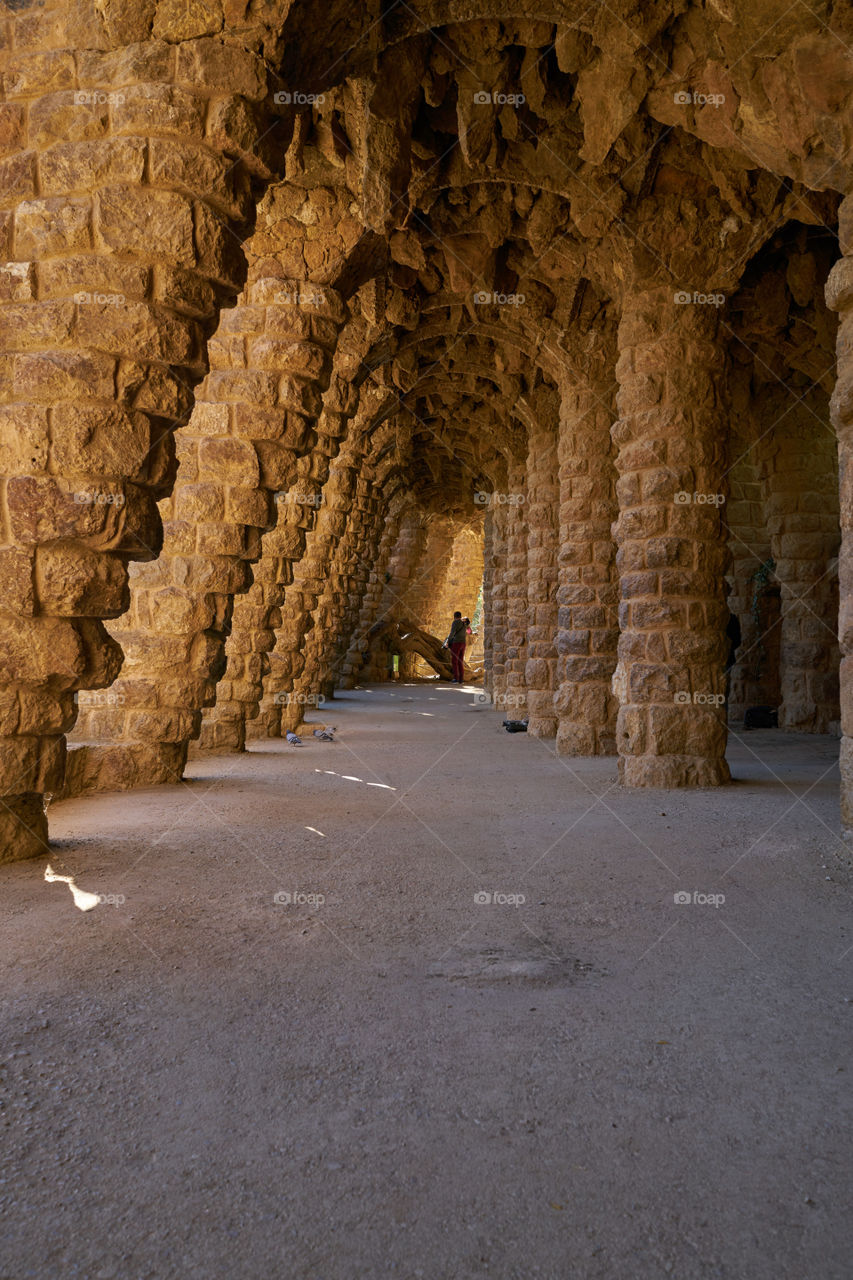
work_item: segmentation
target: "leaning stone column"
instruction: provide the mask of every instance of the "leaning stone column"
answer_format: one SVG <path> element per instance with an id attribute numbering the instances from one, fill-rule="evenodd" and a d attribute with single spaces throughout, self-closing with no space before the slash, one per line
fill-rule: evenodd
<path id="1" fill-rule="evenodd" d="M 317 623 L 317 606 L 328 579 L 332 554 L 349 518 L 352 481 L 349 456 L 338 461 L 323 490 L 323 500 L 313 527 L 306 540 L 305 553 L 296 568 L 293 586 L 286 594 L 282 625 L 278 632 L 276 653 L 289 667 L 289 679 L 276 681 L 281 733 L 295 729 L 305 716 L 305 693 L 311 691 L 310 680 L 316 673 L 313 660 L 312 639 Z M 267 697 L 273 684 L 272 670 L 266 688 Z"/>
<path id="2" fill-rule="evenodd" d="M 400 523 L 396 544 L 388 561 L 380 602 L 374 625 L 400 617 L 409 617 L 409 606 L 413 591 L 417 589 L 418 571 L 423 562 L 427 540 L 427 526 L 424 521 L 424 513 L 418 508 L 409 508 Z M 387 680 L 388 673 L 383 661 L 368 648 L 365 653 L 361 679 L 378 681 Z"/>
<path id="3" fill-rule="evenodd" d="M 831 271 L 826 288 L 827 305 L 839 314 L 837 384 L 830 403 L 831 420 L 838 436 L 841 543 L 839 559 L 839 637 L 841 652 L 840 683 L 842 739 L 840 757 L 841 779 L 841 814 L 843 827 L 848 837 L 853 839 L 853 196 L 848 195 L 841 204 L 839 215 L 839 244 L 843 256 Z"/>
<path id="4" fill-rule="evenodd" d="M 730 780 L 725 757 L 724 687 L 725 631 L 724 573 L 727 556 L 717 495 L 722 493 L 725 462 L 724 350 L 718 338 L 718 312 L 714 305 L 675 302 L 673 285 L 646 284 L 627 287 L 618 334 L 618 420 L 612 428 L 617 454 L 619 516 L 615 526 L 621 593 L 618 661 L 613 684 L 620 700 L 617 727 L 620 778 L 626 785 L 659 787 L 714 786 Z"/>
<path id="5" fill-rule="evenodd" d="M 354 449 L 346 461 L 346 474 L 342 468 L 341 514 L 346 527 L 330 547 L 330 557 L 325 578 L 325 586 L 314 613 L 313 626 L 307 637 L 303 670 L 294 687 L 306 707 L 316 706 L 321 695 L 327 699 L 332 697 L 355 621 L 352 597 L 360 604 L 357 586 L 366 582 L 370 561 L 364 559 L 370 531 L 376 528 L 376 513 L 380 504 L 367 477 L 355 468 L 360 460 Z"/>
<path id="6" fill-rule="evenodd" d="M 263 538 L 263 558 L 251 590 L 235 603 L 232 629 L 226 645 L 227 668 L 217 687 L 216 702 L 204 713 L 199 750 L 243 750 L 246 738 L 246 722 L 259 718 L 263 678 L 269 673 L 273 660 L 269 657 L 279 641 L 286 654 L 290 683 L 301 667 L 303 637 L 310 624 L 313 596 L 326 574 L 328 550 L 340 518 L 339 467 L 329 462 L 336 456 L 357 398 L 337 368 L 317 424 L 317 439 L 311 453 L 296 462 L 294 484 L 277 495 L 277 526 Z M 281 730 L 282 689 L 263 712 L 261 736 L 278 736 Z M 294 581 L 293 565 L 298 565 L 298 582 Z M 283 689 L 291 688 L 286 680 Z"/>
<path id="7" fill-rule="evenodd" d="M 146 20 L 127 12 L 116 25 L 100 6 L 6 6 L 1 57 L 3 174 L 0 183 L 0 261 L 8 264 L 0 282 L 0 410 L 3 535 L 0 544 L 0 674 L 6 689 L 0 704 L 0 859 L 44 852 L 47 827 L 41 797 L 62 787 L 65 733 L 75 722 L 74 691 L 109 686 L 121 665 L 121 651 L 102 623 L 127 608 L 127 562 L 157 557 L 162 535 L 155 501 L 169 491 L 173 474 L 172 429 L 192 404 L 192 389 L 205 373 L 205 344 L 223 301 L 237 295 L 246 267 L 239 245 L 253 201 L 250 180 L 271 176 L 254 147 L 261 133 L 268 78 L 262 58 L 238 45 L 205 38 L 182 40 L 165 13 L 158 15 L 161 39 L 149 39 Z M 140 43 L 114 48 L 116 28 L 139 31 Z"/>
<path id="8" fill-rule="evenodd" d="M 375 554 L 374 567 L 368 578 L 353 634 L 349 639 L 346 655 L 341 665 L 340 688 L 352 688 L 360 676 L 366 660 L 369 646 L 368 636 L 371 628 L 377 620 L 385 591 L 386 579 L 399 538 L 402 519 L 405 507 L 399 506 L 387 514 Z"/>
<path id="9" fill-rule="evenodd" d="M 616 664 L 618 636 L 618 586 L 611 526 L 616 514 L 614 452 L 610 434 L 612 422 L 613 364 L 606 360 L 587 380 L 580 376 L 562 389 L 559 447 L 560 521 L 559 570 L 558 690 L 554 701 L 559 717 L 556 753 L 569 756 L 615 755 L 617 703 L 611 687 Z"/>
<path id="10" fill-rule="evenodd" d="M 174 493 L 164 504 L 165 525 L 164 551 L 156 563 L 135 574 L 131 608 L 113 629 L 126 654 L 124 673 L 111 692 L 119 701 L 106 709 L 93 709 L 81 718 L 80 735 L 99 744 L 84 747 L 75 789 L 123 788 L 176 780 L 183 771 L 190 741 L 200 733 L 202 707 L 210 704 L 225 666 L 225 647 L 235 594 L 246 591 L 250 581 L 249 562 L 259 559 L 262 531 L 273 523 L 273 494 L 296 465 L 299 481 L 308 486 L 322 449 L 315 446 L 311 426 L 318 419 L 345 310 L 338 292 L 326 286 L 266 279 L 251 284 L 245 304 L 228 313 L 223 333 L 211 345 L 212 370 L 201 389 L 189 425 L 179 433 L 180 465 Z M 297 296 L 308 287 L 311 291 L 309 304 L 278 302 L 279 296 Z"/>

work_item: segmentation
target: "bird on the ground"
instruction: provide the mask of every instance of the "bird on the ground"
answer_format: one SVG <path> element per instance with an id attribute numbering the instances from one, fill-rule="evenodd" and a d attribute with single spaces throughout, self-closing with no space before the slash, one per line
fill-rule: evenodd
<path id="1" fill-rule="evenodd" d="M 321 740 L 331 741 L 335 740 L 333 735 L 336 730 L 336 726 L 330 726 L 320 729 L 320 728 L 313 730 L 313 736 Z"/>
<path id="2" fill-rule="evenodd" d="M 302 741 L 300 737 L 292 731 L 286 731 L 286 739 L 289 744 L 293 746 L 297 746 L 302 745 Z"/>

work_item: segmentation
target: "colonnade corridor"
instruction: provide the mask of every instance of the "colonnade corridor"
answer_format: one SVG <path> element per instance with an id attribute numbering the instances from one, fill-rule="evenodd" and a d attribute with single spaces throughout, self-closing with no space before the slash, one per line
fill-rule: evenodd
<path id="1" fill-rule="evenodd" d="M 851 1280 L 849 1025 L 853 947 L 849 894 L 853 852 L 853 6 L 841 0 L 0 0 L 0 1280 Z"/>
<path id="2" fill-rule="evenodd" d="M 506 731 L 479 687 L 403 679 L 346 691 L 322 708 L 337 740 L 253 741 L 245 753 L 192 759 L 182 783 L 72 799 L 51 806 L 51 853 L 4 867 L 6 959 L 1 1029 L 7 1092 L 2 1150 L 3 1274 L 11 1276 L 436 1277 L 843 1277 L 851 1254 L 845 1198 L 850 933 L 845 866 L 837 835 L 837 739 L 764 730 L 729 735 L 730 788 L 669 791 L 620 787 L 613 759 L 558 757 L 552 741 Z"/>

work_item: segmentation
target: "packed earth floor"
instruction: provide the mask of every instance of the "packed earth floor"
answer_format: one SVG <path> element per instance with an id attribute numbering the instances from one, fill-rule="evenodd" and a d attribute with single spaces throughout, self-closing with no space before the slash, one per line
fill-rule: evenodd
<path id="1" fill-rule="evenodd" d="M 2 866 L 5 949 L 0 1273 L 3 1277 L 202 1278 L 506 1277 L 839 1279 L 850 1274 L 853 1234 L 845 1208 L 848 1179 L 850 931 L 847 864 L 837 838 L 837 739 L 767 730 L 729 735 L 730 788 L 671 792 L 620 788 L 613 759 L 558 759 L 550 742 L 507 733 L 477 690 L 424 681 L 353 690 L 322 709 L 338 741 L 254 742 L 247 753 L 194 759 L 182 784 L 54 804 L 51 856 Z"/>

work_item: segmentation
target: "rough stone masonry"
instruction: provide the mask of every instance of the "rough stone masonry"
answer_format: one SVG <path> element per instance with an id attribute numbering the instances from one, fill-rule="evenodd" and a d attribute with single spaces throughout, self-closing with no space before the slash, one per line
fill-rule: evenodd
<path id="1" fill-rule="evenodd" d="M 853 443 L 853 8 L 823 0 L 610 1 L 388 3 L 317 0 L 5 0 L 0 31 L 0 859 L 44 853 L 49 797 L 178 779 L 192 750 L 243 750 L 247 737 L 278 736 L 377 662 L 368 640 L 376 623 L 411 618 L 437 628 L 458 583 L 471 613 L 482 577 L 484 678 L 492 697 L 567 755 L 616 755 L 622 783 L 636 788 L 725 784 L 726 713 L 772 704 L 783 729 L 842 734 L 842 817 L 853 827 L 853 521 L 849 465 Z M 744 640 L 726 681 L 728 611 L 738 616 Z"/>

